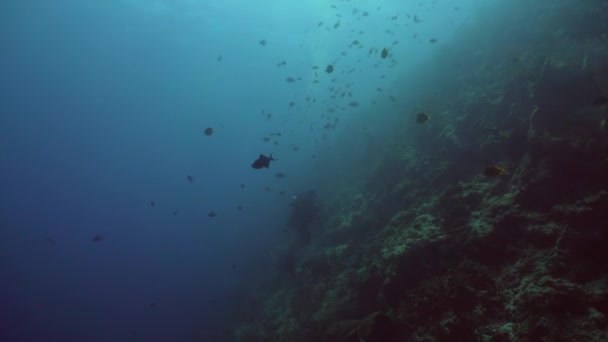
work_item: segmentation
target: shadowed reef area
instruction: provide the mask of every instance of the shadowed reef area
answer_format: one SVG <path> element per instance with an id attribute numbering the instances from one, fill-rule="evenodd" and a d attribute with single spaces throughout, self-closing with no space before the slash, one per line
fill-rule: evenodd
<path id="1" fill-rule="evenodd" d="M 319 190 L 319 220 L 308 226 L 306 241 L 277 247 L 278 267 L 267 279 L 251 281 L 258 284 L 237 311 L 230 340 L 249 341 L 608 341 L 608 100 L 608 3 L 597 1 L 513 1 L 496 12 L 489 11 L 461 32 L 434 57 L 403 77 L 402 85 L 394 85 L 407 101 L 368 109 L 363 115 L 386 116 L 385 131 L 369 152 L 347 166 L 328 165 L 327 186 Z M 429 113 L 431 119 L 423 124 L 415 123 L 418 111 Z M 501 167 L 499 174 L 483 174 L 487 166 Z"/>

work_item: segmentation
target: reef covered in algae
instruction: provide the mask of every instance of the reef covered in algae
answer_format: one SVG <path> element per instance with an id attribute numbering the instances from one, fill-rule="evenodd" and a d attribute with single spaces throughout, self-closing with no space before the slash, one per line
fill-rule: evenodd
<path id="1" fill-rule="evenodd" d="M 608 106 L 603 100 L 608 93 L 608 7 L 604 1 L 552 1 L 551 5 L 527 7 L 523 1 L 515 1 L 528 10 L 503 10 L 500 16 L 489 16 L 487 25 L 502 27 L 500 35 L 475 28 L 461 34 L 476 49 L 463 51 L 462 46 L 444 46 L 444 53 L 407 78 L 421 79 L 412 95 L 431 119 L 409 134 L 415 112 L 411 110 L 389 126 L 401 128 L 385 136 L 384 149 L 367 158 L 366 169 L 326 191 L 321 223 L 306 246 L 285 255 L 284 271 L 274 275 L 241 310 L 241 320 L 232 333 L 237 341 L 608 341 L 608 213 Z M 500 165 L 506 172 L 490 176 L 483 174 L 487 165 Z M 403 106 L 389 109 L 403 112 Z"/>

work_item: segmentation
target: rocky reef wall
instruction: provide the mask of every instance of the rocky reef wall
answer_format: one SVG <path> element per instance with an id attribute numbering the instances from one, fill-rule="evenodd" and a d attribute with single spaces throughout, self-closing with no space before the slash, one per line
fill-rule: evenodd
<path id="1" fill-rule="evenodd" d="M 526 8 L 521 0 L 492 22 L 503 29 L 462 33 L 468 47 L 448 46 L 437 60 L 429 61 L 419 88 L 421 96 L 433 97 L 434 108 L 423 108 L 432 118 L 413 134 L 392 133 L 390 146 L 365 173 L 367 178 L 337 190 L 324 211 L 323 226 L 306 250 L 291 256 L 292 271 L 277 275 L 284 280 L 266 288 L 241 324 L 234 331 L 235 340 L 246 341 L 608 341 L 608 171 L 608 4 L 604 1 L 544 1 Z M 409 125 L 415 113 L 404 113 L 403 126 Z M 486 167 L 499 167 L 498 174 L 483 174 Z"/>

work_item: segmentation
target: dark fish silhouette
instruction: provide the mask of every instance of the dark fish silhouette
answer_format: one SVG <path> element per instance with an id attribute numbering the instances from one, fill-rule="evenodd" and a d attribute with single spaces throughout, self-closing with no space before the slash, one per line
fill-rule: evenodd
<path id="1" fill-rule="evenodd" d="M 489 165 L 491 166 L 487 166 L 484 170 L 484 175 L 488 177 L 495 177 L 507 173 L 507 171 L 504 167 L 496 165 Z"/>
<path id="2" fill-rule="evenodd" d="M 204 134 L 207 136 L 211 136 L 214 132 L 213 128 L 209 127 L 204 130 Z"/>
<path id="3" fill-rule="evenodd" d="M 104 237 L 100 235 L 96 235 L 90 240 L 93 242 L 98 242 L 102 240 L 103 238 Z"/>
<path id="4" fill-rule="evenodd" d="M 417 123 L 421 124 L 424 123 L 430 119 L 430 115 L 424 112 L 419 112 L 416 119 Z"/>
<path id="5" fill-rule="evenodd" d="M 192 176 L 188 175 L 187 178 L 188 182 L 193 183 L 193 181 L 194 181 Z"/>
<path id="6" fill-rule="evenodd" d="M 270 161 L 274 161 L 277 160 L 273 158 L 271 153 L 268 157 L 262 154 L 260 154 L 260 156 L 252 163 L 251 167 L 255 169 L 268 168 L 270 164 Z"/>
<path id="7" fill-rule="evenodd" d="M 211 218 L 216 217 L 217 215 L 214 211 L 210 211 L 207 216 Z"/>
<path id="8" fill-rule="evenodd" d="M 389 54 L 389 50 L 387 48 L 383 48 L 381 52 L 381 58 L 385 59 L 386 58 L 387 58 Z"/>
<path id="9" fill-rule="evenodd" d="M 594 105 L 599 106 L 603 106 L 608 104 L 608 96 L 598 96 L 594 101 Z"/>

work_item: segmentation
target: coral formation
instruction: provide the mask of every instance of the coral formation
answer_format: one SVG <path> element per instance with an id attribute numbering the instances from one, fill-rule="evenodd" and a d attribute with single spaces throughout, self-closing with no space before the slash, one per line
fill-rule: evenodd
<path id="1" fill-rule="evenodd" d="M 342 190 L 326 207 L 323 234 L 312 239 L 308 251 L 298 256 L 292 281 L 268 290 L 257 318 L 242 323 L 234 334 L 242 341 L 608 341 L 608 234 L 608 133 L 605 129 L 608 109 L 591 105 L 594 98 L 608 91 L 608 8 L 600 1 L 559 1 L 543 8 L 535 23 L 507 15 L 503 17 L 529 25 L 504 25 L 512 30 L 503 37 L 477 36 L 481 44 L 477 52 L 466 57 L 451 54 L 454 63 L 476 64 L 475 73 L 453 72 L 454 83 L 443 83 L 441 93 L 455 94 L 444 107 L 442 115 L 433 115 L 433 129 L 407 137 L 395 136 L 395 151 L 388 151 L 369 173 L 370 180 Z M 508 172 L 495 178 L 482 175 L 488 161 L 503 163 Z M 513 50 L 512 37 L 522 38 L 517 50 Z"/>

